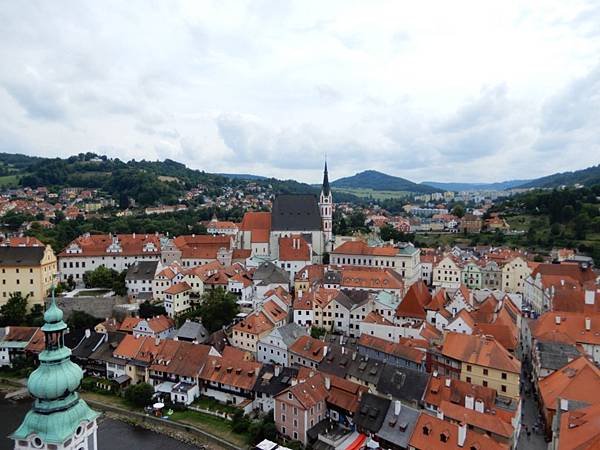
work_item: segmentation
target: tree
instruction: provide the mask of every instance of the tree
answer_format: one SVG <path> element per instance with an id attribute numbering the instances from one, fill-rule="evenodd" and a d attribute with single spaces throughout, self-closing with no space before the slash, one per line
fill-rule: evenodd
<path id="1" fill-rule="evenodd" d="M 561 228 L 559 223 L 553 223 L 550 228 L 550 231 L 553 236 L 558 236 L 561 232 Z"/>
<path id="2" fill-rule="evenodd" d="M 72 329 L 93 329 L 96 325 L 102 321 L 102 319 L 99 319 L 83 311 L 75 310 L 71 314 L 67 322 L 68 326 Z"/>
<path id="3" fill-rule="evenodd" d="M 166 309 L 162 306 L 154 305 L 147 300 L 140 304 L 139 309 L 139 316 L 145 319 L 157 316 L 158 315 L 162 315 L 166 314 Z"/>
<path id="4" fill-rule="evenodd" d="M 44 321 L 43 317 L 44 311 L 44 307 L 40 304 L 34 304 L 30 312 L 26 316 L 26 322 L 28 326 L 32 326 L 39 327 L 43 325 Z"/>
<path id="5" fill-rule="evenodd" d="M 9 298 L 6 304 L 2 305 L 0 309 L 1 318 L 3 326 L 11 325 L 16 326 L 23 325 L 25 322 L 28 306 L 28 302 L 29 294 L 23 298 L 21 292 L 15 292 L 10 294 Z"/>
<path id="6" fill-rule="evenodd" d="M 460 218 L 462 218 L 465 214 L 465 210 L 464 205 L 463 205 L 459 203 L 454 206 L 451 212 L 452 212 L 452 214 Z"/>
<path id="7" fill-rule="evenodd" d="M 311 327 L 310 333 L 311 337 L 316 338 L 314 339 L 319 339 L 326 334 L 326 330 L 324 328 L 318 327 L 313 327 L 315 326 Z"/>
<path id="8" fill-rule="evenodd" d="M 201 312 L 202 322 L 209 332 L 214 332 L 231 323 L 232 321 L 239 312 L 239 306 L 236 301 L 236 297 L 219 286 L 218 288 L 208 290 L 203 296 L 203 301 L 201 307 Z"/>
<path id="9" fill-rule="evenodd" d="M 88 271 L 84 273 L 83 278 L 84 285 L 88 288 L 102 288 L 111 289 L 114 283 L 118 278 L 119 274 L 116 270 L 108 268 L 104 266 L 100 266 L 92 271 Z"/>
<path id="10" fill-rule="evenodd" d="M 125 391 L 125 397 L 127 401 L 136 406 L 140 407 L 144 407 L 148 405 L 152 402 L 152 398 L 154 393 L 154 388 L 150 384 L 142 382 L 134 385 L 127 387 Z"/>

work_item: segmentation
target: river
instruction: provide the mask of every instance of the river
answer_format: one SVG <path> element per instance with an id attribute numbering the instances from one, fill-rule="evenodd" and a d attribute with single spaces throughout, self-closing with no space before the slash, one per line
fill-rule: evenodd
<path id="1" fill-rule="evenodd" d="M 148 450 L 196 450 L 199 448 L 139 427 L 135 427 L 113 419 L 101 418 L 99 423 L 98 440 L 99 450 L 135 450 L 139 449 Z M 3 394 L 0 390 L 0 449 L 5 450 L 12 449 L 14 444 L 7 436 L 17 428 L 31 405 L 31 401 L 11 402 L 3 398 Z"/>

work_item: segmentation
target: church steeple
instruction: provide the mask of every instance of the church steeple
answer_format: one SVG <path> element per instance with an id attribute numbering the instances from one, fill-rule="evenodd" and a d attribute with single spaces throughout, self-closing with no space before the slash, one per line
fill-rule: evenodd
<path id="1" fill-rule="evenodd" d="M 330 187 L 328 177 L 327 161 L 325 161 L 323 178 L 322 189 L 322 193 L 326 196 L 330 194 Z"/>
<path id="2" fill-rule="evenodd" d="M 332 233 L 333 229 L 333 203 L 332 192 L 329 183 L 327 161 L 325 161 L 322 187 L 319 199 L 319 205 L 322 222 L 322 228 L 325 246 L 326 251 L 330 251 L 332 246 L 333 237 Z"/>
<path id="3" fill-rule="evenodd" d="M 10 436 L 15 442 L 15 449 L 46 448 L 59 448 L 69 450 L 97 450 L 97 427 L 96 420 L 99 414 L 91 409 L 79 396 L 77 392 L 83 377 L 82 369 L 70 360 L 71 350 L 64 345 L 64 336 L 67 326 L 63 320 L 63 312 L 57 307 L 53 288 L 51 303 L 44 315 L 45 324 L 41 328 L 45 338 L 45 348 L 39 355 L 39 366 L 29 377 L 27 386 L 31 396 L 35 399 L 32 408 L 27 414 L 19 428 Z"/>

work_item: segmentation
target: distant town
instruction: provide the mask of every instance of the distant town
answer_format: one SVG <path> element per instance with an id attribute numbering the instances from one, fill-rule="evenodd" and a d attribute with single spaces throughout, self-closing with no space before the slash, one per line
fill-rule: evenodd
<path id="1" fill-rule="evenodd" d="M 577 248 L 536 246 L 536 230 L 513 228 L 505 215 L 514 204 L 499 209 L 498 202 L 528 193 L 528 189 L 475 192 L 436 192 L 414 195 L 387 209 L 381 203 L 336 201 L 326 165 L 319 194 L 274 192 L 271 185 L 249 181 L 235 188 L 225 186 L 217 192 L 202 184 L 188 190 L 177 204 L 141 207 L 127 197 L 126 206 L 100 189 L 31 187 L 5 189 L 0 199 L 5 232 L 0 246 L 1 285 L 0 378 L 9 398 L 31 395 L 36 401 L 30 414 L 11 436 L 17 448 L 97 448 L 98 411 L 171 434 L 187 442 L 222 448 L 309 448 L 460 449 L 558 448 L 599 439 L 600 397 L 600 288 L 593 257 Z M 102 232 L 92 229 L 70 237 L 92 221 L 114 217 L 201 214 L 207 217 L 189 225 L 190 233 L 138 230 Z M 39 428 L 39 416 L 58 424 L 66 411 L 74 417 L 76 429 L 54 434 Z M 57 370 L 50 361 L 61 361 L 60 392 L 48 384 Z M 562 234 L 569 233 L 572 215 L 563 209 Z M 532 241 L 532 246 L 510 246 L 511 236 Z M 239 220 L 217 214 L 240 210 Z M 27 390 L 20 382 L 29 375 Z"/>

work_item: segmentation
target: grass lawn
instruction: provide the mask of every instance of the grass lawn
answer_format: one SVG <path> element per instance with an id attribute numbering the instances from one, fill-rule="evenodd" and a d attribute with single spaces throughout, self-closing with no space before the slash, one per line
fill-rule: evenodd
<path id="1" fill-rule="evenodd" d="M 205 397 L 201 397 L 195 401 L 194 405 L 204 409 L 220 412 L 224 412 L 228 413 L 233 414 L 239 410 L 239 409 L 234 406 L 230 405 L 226 405 L 222 404 L 211 398 Z"/>
<path id="2" fill-rule="evenodd" d="M 372 198 L 376 200 L 390 199 L 403 198 L 408 197 L 411 193 L 404 191 L 382 191 L 370 189 L 356 188 L 333 188 L 334 192 L 336 191 L 344 193 L 352 194 L 358 197 L 363 198 Z"/>
<path id="3" fill-rule="evenodd" d="M 15 175 L 7 175 L 5 176 L 0 176 L 0 187 L 14 187 L 18 185 L 19 176 Z"/>
<path id="4" fill-rule="evenodd" d="M 231 428 L 231 422 L 210 415 L 188 410 L 183 411 L 175 411 L 169 420 L 174 420 L 182 423 L 186 423 L 195 426 L 231 442 L 243 447 L 247 445 L 250 437 L 246 434 L 242 434 L 234 433 Z"/>

